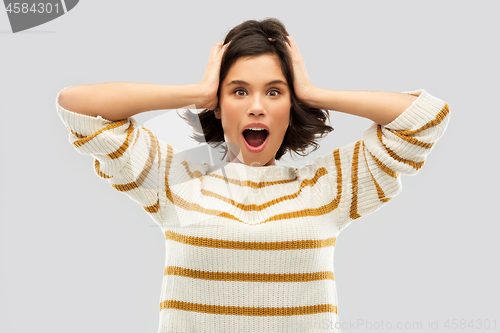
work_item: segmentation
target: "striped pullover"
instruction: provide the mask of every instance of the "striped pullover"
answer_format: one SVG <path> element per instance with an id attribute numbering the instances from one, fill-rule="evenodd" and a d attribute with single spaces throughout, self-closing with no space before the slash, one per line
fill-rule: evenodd
<path id="1" fill-rule="evenodd" d="M 418 97 L 407 110 L 387 125 L 371 124 L 362 134 L 361 140 L 337 149 L 324 156 L 316 157 L 312 164 L 297 168 L 282 165 L 250 166 L 239 163 L 212 165 L 190 161 L 182 151 L 159 139 L 151 130 L 140 126 L 134 117 L 116 121 L 75 113 L 60 106 L 56 97 L 57 112 L 69 132 L 69 141 L 79 153 L 93 156 L 95 174 L 109 182 L 112 187 L 137 202 L 159 227 L 165 238 L 165 263 L 159 303 L 159 332 L 340 332 L 333 260 L 337 236 L 350 222 L 374 212 L 389 202 L 402 188 L 400 175 L 415 175 L 423 166 L 435 143 L 444 133 L 450 118 L 448 104 L 421 89 L 408 93 Z"/>

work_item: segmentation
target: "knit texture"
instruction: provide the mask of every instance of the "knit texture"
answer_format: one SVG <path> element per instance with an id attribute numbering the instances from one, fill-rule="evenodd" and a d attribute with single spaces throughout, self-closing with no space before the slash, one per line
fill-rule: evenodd
<path id="1" fill-rule="evenodd" d="M 165 237 L 165 267 L 159 304 L 160 318 L 158 332 L 340 332 L 333 262 L 336 238 L 351 221 L 375 212 L 401 192 L 400 174 L 415 175 L 423 166 L 436 141 L 444 134 L 450 118 L 449 105 L 421 89 L 408 93 L 418 97 L 408 109 L 392 122 L 384 126 L 373 123 L 362 134 L 362 139 L 314 159 L 312 164 L 297 168 L 281 165 L 256 167 L 238 163 L 230 163 L 213 166 L 189 161 L 183 153 L 161 140 L 147 128 L 140 126 L 134 117 L 116 121 L 76 113 L 62 108 L 56 99 L 56 110 L 69 132 L 69 141 L 78 152 L 94 157 L 94 173 L 108 181 L 112 187 L 137 202 L 156 223 Z"/>

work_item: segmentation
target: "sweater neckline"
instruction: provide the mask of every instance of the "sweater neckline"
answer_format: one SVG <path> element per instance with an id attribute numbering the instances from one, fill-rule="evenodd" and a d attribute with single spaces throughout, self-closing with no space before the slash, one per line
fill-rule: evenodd
<path id="1" fill-rule="evenodd" d="M 296 169 L 286 165 L 281 165 L 277 164 L 268 166 L 251 166 L 241 163 L 229 162 L 231 163 L 223 163 L 215 165 L 214 168 L 216 173 L 224 177 L 235 178 L 242 180 L 261 181 L 270 181 L 294 179 L 296 177 L 295 172 Z"/>

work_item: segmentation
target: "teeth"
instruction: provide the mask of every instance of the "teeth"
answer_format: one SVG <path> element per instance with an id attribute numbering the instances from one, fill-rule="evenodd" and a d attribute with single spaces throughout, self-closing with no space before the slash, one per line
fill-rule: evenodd
<path id="1" fill-rule="evenodd" d="M 257 131 L 266 130 L 264 128 L 250 127 L 252 128 L 247 128 L 247 130 L 253 130 Z"/>

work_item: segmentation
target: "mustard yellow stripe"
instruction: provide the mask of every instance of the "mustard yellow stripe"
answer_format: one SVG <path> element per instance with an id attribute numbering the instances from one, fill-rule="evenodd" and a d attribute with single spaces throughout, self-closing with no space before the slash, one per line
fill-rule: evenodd
<path id="1" fill-rule="evenodd" d="M 159 150 L 159 145 L 157 137 L 152 133 L 149 129 L 142 127 L 148 134 L 150 138 L 150 142 L 149 153 L 148 158 L 143 169 L 138 177 L 136 181 L 125 184 L 116 184 L 110 183 L 110 185 L 118 191 L 129 191 L 133 189 L 138 188 L 145 180 L 150 172 L 156 155 Z M 159 209 L 160 205 L 159 198 L 156 203 L 150 206 L 142 206 L 145 211 L 149 213 L 157 213 Z M 140 131 L 137 131 L 137 138 L 133 145 L 138 141 Z M 132 123 L 130 128 L 133 128 Z M 120 153 L 123 154 L 124 150 Z M 127 134 L 127 138 L 129 137 Z M 121 146 L 124 147 L 124 145 Z"/>
<path id="2" fill-rule="evenodd" d="M 374 177 L 370 169 L 368 167 L 368 170 L 375 185 L 377 189 L 377 193 L 380 200 L 380 201 L 384 202 L 388 202 L 393 198 L 391 197 L 386 197 L 385 194 L 380 186 Z M 366 157 L 365 148 L 364 142 L 362 141 L 363 146 L 362 148 L 366 165 L 368 166 L 368 162 Z"/>
<path id="3" fill-rule="evenodd" d="M 417 146 L 419 146 L 423 148 L 428 149 L 432 148 L 434 146 L 435 142 L 431 143 L 426 143 L 416 139 L 416 138 L 409 136 L 402 135 L 402 134 L 397 131 L 394 131 L 387 128 L 384 128 L 394 134 L 403 140 Z"/>
<path id="4" fill-rule="evenodd" d="M 132 123 L 131 122 L 129 128 L 128 126 L 127 134 L 125 140 L 119 148 L 115 151 L 107 155 L 108 158 L 112 159 L 116 159 L 122 156 L 127 149 L 128 149 L 130 142 L 132 142 L 134 138 L 134 127 Z"/>
<path id="5" fill-rule="evenodd" d="M 416 134 L 427 129 L 435 126 L 441 123 L 449 113 L 450 111 L 448 104 L 445 103 L 443 107 L 439 113 L 435 117 L 435 118 L 419 128 L 415 130 L 398 130 L 394 131 L 387 128 L 391 133 L 393 133 L 404 140 L 415 145 L 428 149 L 429 149 L 436 143 L 425 143 L 421 141 L 411 137 Z M 382 139 L 383 135 L 381 128 L 381 125 L 377 125 L 377 135 L 381 143 L 392 158 L 399 162 L 409 165 L 418 170 L 425 164 L 425 160 L 418 162 L 411 160 L 404 159 L 399 156 L 393 151 L 384 144 Z"/>
<path id="6" fill-rule="evenodd" d="M 139 187 L 139 184 L 136 182 L 129 182 L 131 183 L 121 184 L 116 184 L 110 183 L 111 186 L 116 190 L 120 192 L 123 192 L 130 191 Z"/>
<path id="7" fill-rule="evenodd" d="M 121 157 L 128 147 L 129 146 L 129 142 L 133 140 L 134 136 L 134 128 L 132 122 L 128 129 L 126 138 L 125 142 L 115 151 L 105 156 L 111 159 L 115 159 Z M 89 141 L 92 138 L 97 136 L 98 134 L 95 133 L 91 136 L 86 137 L 71 130 L 70 131 L 76 136 L 82 138 L 82 140 L 79 140 L 79 143 L 73 143 L 74 147 L 78 147 Z M 98 159 L 94 159 L 94 167 L 97 175 L 105 179 L 108 179 L 114 177 L 104 174 L 100 169 L 100 163 Z M 105 129 L 103 128 L 101 131 Z"/>
<path id="8" fill-rule="evenodd" d="M 411 160 L 404 159 L 396 154 L 396 153 L 386 146 L 383 142 L 383 134 L 381 129 L 381 125 L 378 125 L 377 130 L 378 139 L 383 146 L 391 157 L 395 160 L 402 163 L 409 165 L 418 170 L 424 165 L 425 161 L 418 162 Z"/>
<path id="9" fill-rule="evenodd" d="M 306 282 L 322 280 L 334 280 L 334 273 L 331 271 L 326 271 L 310 273 L 268 274 L 270 273 L 252 273 L 230 272 L 215 272 L 195 270 L 173 266 L 169 266 L 164 269 L 164 275 L 172 275 L 198 279 L 217 281 L 234 281 L 257 282 Z"/>
<path id="10" fill-rule="evenodd" d="M 88 136 L 76 135 L 77 133 L 73 131 L 71 131 L 74 135 L 78 137 L 82 137 L 81 139 L 77 140 L 72 143 L 75 148 L 77 148 L 81 146 L 100 134 L 105 131 L 110 130 L 123 125 L 127 123 L 128 119 L 124 119 L 112 123 L 107 126 L 93 133 L 92 135 Z M 132 123 L 129 124 L 132 125 Z"/>
<path id="11" fill-rule="evenodd" d="M 207 176 L 224 180 L 226 182 L 234 184 L 238 186 L 245 187 L 249 187 L 257 189 L 258 188 L 264 188 L 268 186 L 290 183 L 296 181 L 298 177 L 291 179 L 286 179 L 282 180 L 272 181 L 255 182 L 247 180 L 242 181 L 237 179 L 228 178 L 221 175 L 213 174 L 206 175 Z M 314 185 L 317 182 L 318 178 L 328 173 L 322 170 L 323 171 L 317 172 L 313 179 L 303 181 L 300 187 L 301 188 L 307 185 L 310 186 Z M 320 168 L 323 169 L 325 168 Z"/>
<path id="12" fill-rule="evenodd" d="M 168 143 L 167 146 L 167 155 L 165 169 L 165 188 L 166 196 L 169 201 L 175 205 L 178 205 L 174 201 L 173 194 L 170 188 L 168 180 L 173 156 L 173 148 Z"/>
<path id="13" fill-rule="evenodd" d="M 259 224 L 283 219 L 288 219 L 300 217 L 311 216 L 320 216 L 329 213 L 337 208 L 341 199 L 342 191 L 342 180 L 341 161 L 340 156 L 339 149 L 337 149 L 333 152 L 337 173 L 337 197 L 329 203 L 325 205 L 318 208 L 310 209 L 306 209 L 298 211 L 294 211 L 287 213 L 279 214 L 274 216 L 259 223 Z"/>
<path id="14" fill-rule="evenodd" d="M 328 213 L 337 208 L 341 198 L 342 188 L 342 176 L 339 149 L 337 149 L 333 152 L 337 171 L 337 197 L 329 203 L 318 208 L 307 209 L 275 215 L 263 221 L 252 224 L 242 221 L 233 215 L 220 210 L 208 209 L 196 203 L 189 202 L 173 193 L 170 188 L 168 180 L 172 161 L 173 152 L 173 148 L 167 144 L 167 155 L 165 173 L 165 186 L 166 196 L 169 201 L 176 206 L 186 210 L 200 212 L 209 215 L 222 217 L 234 220 L 238 222 L 253 226 L 255 226 L 272 221 L 295 218 L 306 216 L 320 216 Z M 285 195 L 282 200 L 287 198 Z M 304 187 L 308 182 L 304 183 Z M 274 200 L 281 200 L 279 198 Z"/>
<path id="15" fill-rule="evenodd" d="M 150 136 L 153 140 L 158 154 L 158 169 L 160 169 L 161 157 L 161 150 L 158 138 L 152 133 L 149 129 L 142 127 Z M 154 205 L 150 206 L 142 206 L 145 211 L 149 213 L 157 213 L 159 210 L 160 204 L 160 200 L 158 199 L 156 203 Z M 137 137 L 139 137 L 140 130 L 138 133 Z"/>
<path id="16" fill-rule="evenodd" d="M 343 179 L 342 176 L 341 160 L 340 155 L 340 149 L 336 149 L 333 153 L 336 167 L 337 175 L 337 194 L 338 192 L 336 199 L 333 201 L 337 200 L 337 206 L 339 201 L 340 202 L 342 194 Z"/>
<path id="17" fill-rule="evenodd" d="M 399 174 L 398 174 L 384 164 L 379 160 L 369 151 L 368 151 L 375 161 L 381 170 L 385 172 L 385 173 L 394 178 L 400 177 L 399 176 Z"/>
<path id="18" fill-rule="evenodd" d="M 322 240 L 301 240 L 293 241 L 271 242 L 256 242 L 232 241 L 200 237 L 188 236 L 180 234 L 167 230 L 165 233 L 165 240 L 172 240 L 181 243 L 195 246 L 215 248 L 219 248 L 239 250 L 298 250 L 318 248 L 333 246 L 335 246 L 336 238 L 330 238 Z"/>
<path id="19" fill-rule="evenodd" d="M 191 179 L 198 178 L 202 181 L 204 176 L 203 175 L 200 171 L 196 170 L 193 172 L 190 170 L 189 165 L 186 160 L 185 160 L 180 163 L 185 167 L 185 168 L 188 175 Z"/>
<path id="20" fill-rule="evenodd" d="M 260 211 L 280 202 L 293 199 L 299 196 L 305 186 L 313 186 L 318 182 L 319 178 L 327 174 L 328 172 L 325 168 L 321 168 L 316 171 L 315 176 L 311 179 L 306 179 L 302 181 L 298 191 L 294 193 L 280 197 L 259 205 L 252 204 L 248 205 L 236 202 L 231 199 L 215 193 L 212 191 L 202 189 L 200 193 L 203 195 L 215 198 L 225 202 L 245 211 Z M 237 179 L 228 178 L 217 174 L 209 174 L 208 177 L 218 178 L 233 184 L 244 187 L 259 188 L 263 188 L 267 186 L 289 183 L 297 180 L 297 177 L 291 179 L 268 182 L 261 182 L 257 183 L 252 181 L 245 180 L 241 181 Z M 184 161 L 182 163 L 191 179 L 198 178 L 202 181 L 204 176 L 198 171 L 191 172 L 188 162 Z M 217 215 L 221 215 L 218 212 Z"/>
<path id="21" fill-rule="evenodd" d="M 350 218 L 354 220 L 362 216 L 357 213 L 358 203 L 358 195 L 357 197 L 358 189 L 358 169 L 359 159 L 358 159 L 361 140 L 356 142 L 354 150 L 351 171 L 352 172 L 351 176 L 352 194 L 350 212 Z"/>
<path id="22" fill-rule="evenodd" d="M 146 179 L 152 167 L 157 150 L 158 152 L 158 168 L 160 168 L 161 154 L 159 147 L 159 143 L 157 138 L 149 129 L 142 127 L 150 136 L 150 148 L 148 157 L 146 164 L 138 178 L 137 181 L 126 184 L 116 184 L 110 183 L 110 185 L 118 191 L 129 191 L 139 187 Z M 129 120 L 123 118 L 123 120 L 117 121 L 105 127 L 89 136 L 85 136 L 73 131 L 68 128 L 74 136 L 81 138 L 73 143 L 76 148 L 88 142 L 95 137 L 105 131 L 115 128 L 124 124 Z M 135 132 L 133 124 L 131 121 L 127 131 L 126 138 L 123 144 L 115 151 L 105 156 L 111 159 L 115 159 L 121 157 L 128 148 L 130 144 L 134 139 Z M 113 178 L 113 176 L 105 175 L 100 169 L 100 162 L 98 159 L 94 159 L 94 167 L 97 174 L 101 177 L 106 179 Z M 160 204 L 159 199 L 154 205 L 148 206 L 141 206 L 149 213 L 157 213 L 159 209 Z M 140 131 L 137 131 L 137 136 L 133 146 L 138 142 Z"/>
<path id="23" fill-rule="evenodd" d="M 215 193 L 211 191 L 202 189 L 201 192 L 203 195 L 215 198 L 232 205 L 244 211 L 261 211 L 281 202 L 288 200 L 294 199 L 298 197 L 302 191 L 304 187 L 308 186 L 312 187 L 318 182 L 319 178 L 327 174 L 328 172 L 325 167 L 320 167 L 316 172 L 315 176 L 311 179 L 304 179 L 301 183 L 298 190 L 294 193 L 282 196 L 259 205 L 255 204 L 245 204 L 237 202 L 231 199 Z M 268 185 L 262 183 L 279 183 L 277 182 L 265 182 L 257 183 L 249 181 L 243 181 L 244 185 L 241 186 L 247 186 L 257 188 L 261 188 Z"/>
<path id="24" fill-rule="evenodd" d="M 173 193 L 170 188 L 168 179 L 169 179 L 170 172 L 173 156 L 173 147 L 167 143 L 167 156 L 165 164 L 165 189 L 166 197 L 170 202 L 176 206 L 186 210 L 192 211 L 196 211 L 201 212 L 207 215 L 219 216 L 235 220 L 241 222 L 243 222 L 232 215 L 222 211 L 218 210 L 211 209 L 207 209 L 196 203 L 192 203 L 187 201 L 181 197 Z"/>
<path id="25" fill-rule="evenodd" d="M 154 136 L 155 138 L 155 140 L 157 144 L 158 150 L 157 148 L 158 156 L 158 170 L 160 170 L 161 162 L 162 162 L 161 157 L 161 150 L 160 143 L 156 136 Z"/>
<path id="26" fill-rule="evenodd" d="M 145 211 L 149 213 L 157 213 L 159 209 L 160 205 L 159 198 L 156 203 L 154 205 L 148 206 L 142 206 Z"/>
<path id="27" fill-rule="evenodd" d="M 223 217 L 235 220 L 239 222 L 243 222 L 234 216 L 228 213 L 221 210 L 212 209 L 208 209 L 196 203 L 186 201 L 186 200 L 172 192 L 170 189 L 167 189 L 167 198 L 176 206 L 189 211 L 196 211 L 208 215 Z"/>
<path id="28" fill-rule="evenodd" d="M 292 307 L 267 308 L 259 307 L 243 307 L 229 306 L 209 305 L 172 300 L 168 300 L 160 303 L 160 311 L 164 309 L 175 309 L 194 312 L 211 314 L 226 315 L 258 316 L 290 316 L 305 315 L 329 312 L 337 313 L 337 306 L 330 304 L 322 304 L 310 306 Z"/>
<path id="29" fill-rule="evenodd" d="M 140 187 L 146 179 L 153 165 L 155 157 L 157 153 L 158 145 L 156 136 L 149 130 L 145 129 L 148 134 L 150 138 L 149 154 L 144 167 L 137 179 L 138 180 L 125 184 L 115 184 L 111 183 L 111 186 L 118 191 L 128 191 Z"/>
<path id="30" fill-rule="evenodd" d="M 236 179 L 225 177 L 221 175 L 215 174 L 208 174 L 204 176 L 201 172 L 197 171 L 191 171 L 186 160 L 181 163 L 185 168 L 187 173 L 191 179 L 198 178 L 202 181 L 204 177 L 211 177 L 223 180 L 228 183 L 231 183 L 243 187 L 259 188 L 263 188 L 274 185 L 290 183 L 296 181 L 297 177 L 291 179 L 287 179 L 275 181 L 266 181 L 257 183 L 252 181 L 246 180 L 243 181 Z M 208 165 L 206 162 L 202 164 Z M 294 169 L 297 170 L 297 168 Z"/>
<path id="31" fill-rule="evenodd" d="M 98 159 L 94 159 L 94 168 L 98 176 L 103 177 L 101 178 L 107 179 L 111 178 L 114 176 L 110 176 L 103 173 L 100 169 L 100 163 Z"/>
<path id="32" fill-rule="evenodd" d="M 433 127 L 441 123 L 448 114 L 449 114 L 450 110 L 449 106 L 445 102 L 445 104 L 441 110 L 436 116 L 433 120 L 427 123 L 418 129 L 414 130 L 398 130 L 394 132 L 396 132 L 404 136 L 411 136 L 429 128 Z"/>
<path id="33" fill-rule="evenodd" d="M 73 135 L 79 138 L 85 138 L 85 136 L 74 131 L 68 127 L 66 127 Z"/>

